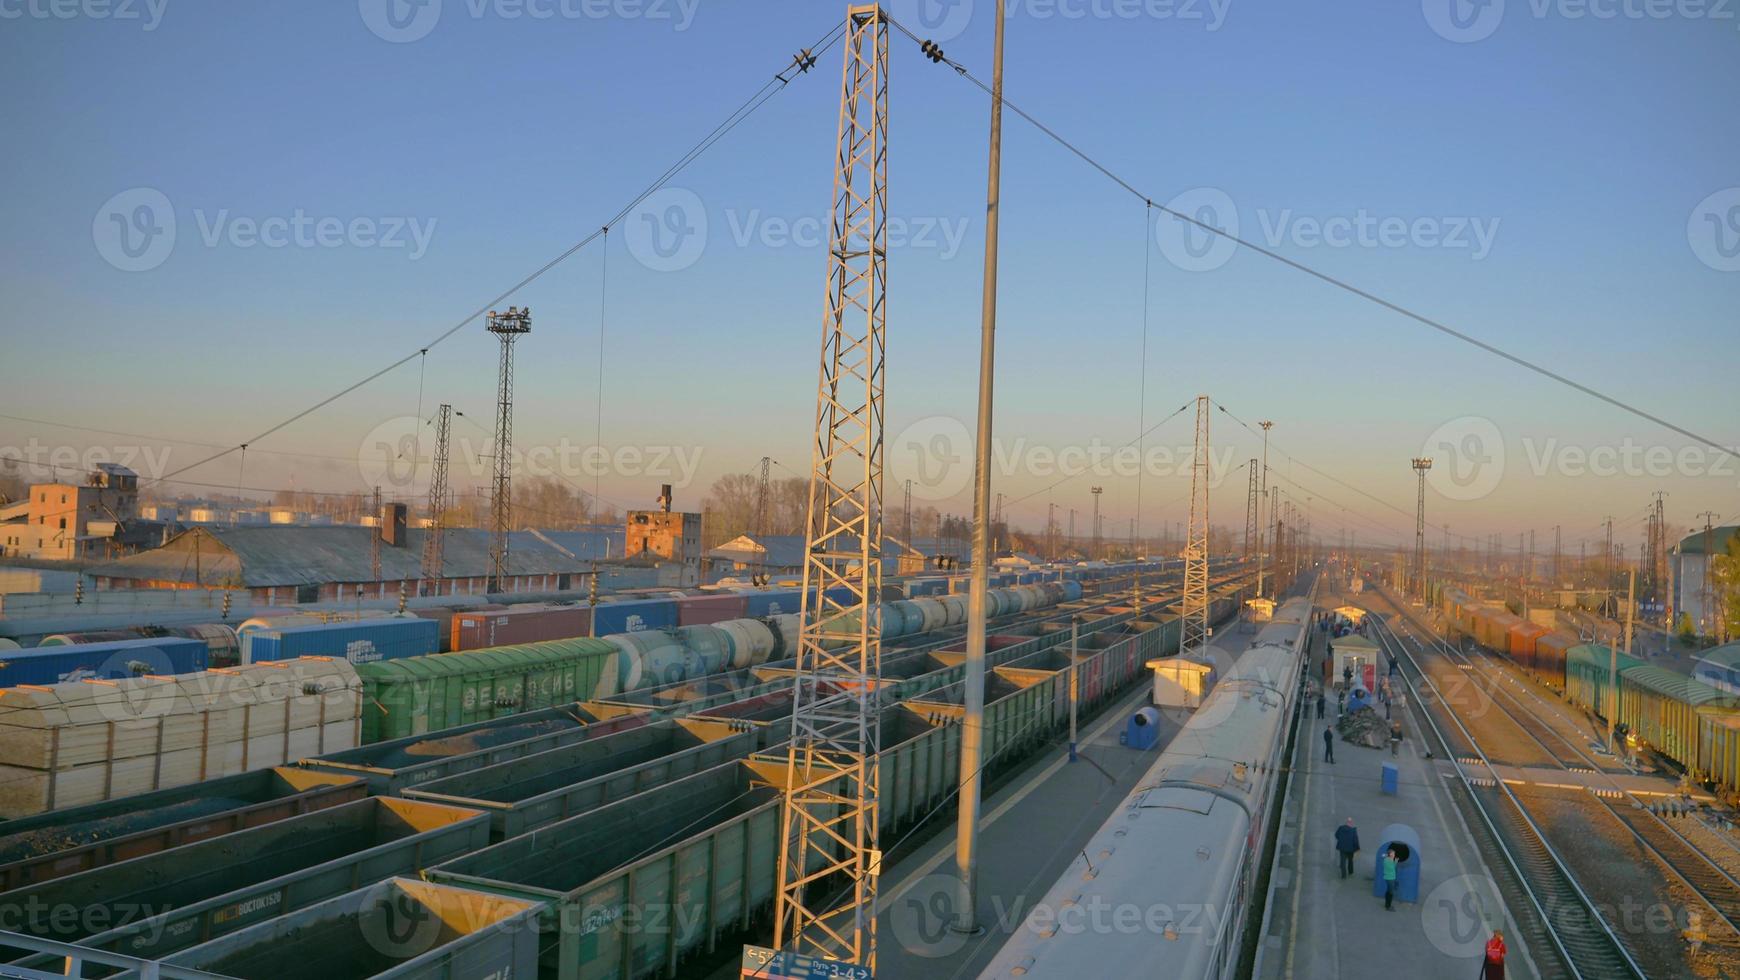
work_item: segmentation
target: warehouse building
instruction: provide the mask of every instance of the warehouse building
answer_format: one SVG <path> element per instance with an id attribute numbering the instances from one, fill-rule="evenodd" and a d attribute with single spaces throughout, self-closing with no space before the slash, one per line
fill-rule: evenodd
<path id="1" fill-rule="evenodd" d="M 442 537 L 443 573 L 438 589 L 422 591 L 422 557 L 427 530 L 406 528 L 401 504 L 396 520 L 383 520 L 382 527 L 324 526 L 195 527 L 176 536 L 160 548 L 88 569 L 97 589 L 199 589 L 245 591 L 254 602 L 273 605 L 397 597 L 401 594 L 484 595 L 490 572 L 489 532 L 481 529 L 446 529 Z M 529 531 L 511 532 L 505 592 L 587 591 L 594 566 L 598 569 L 601 589 L 677 585 L 684 567 L 673 562 L 625 562 L 594 557 L 614 546 L 608 533 Z M 379 534 L 379 576 L 373 574 L 374 537 Z"/>
<path id="2" fill-rule="evenodd" d="M 723 577 L 741 578 L 763 572 L 776 578 L 802 575 L 806 540 L 802 535 L 746 535 L 731 540 L 705 553 L 708 581 L 716 581 Z M 964 543 L 946 539 L 917 539 L 917 544 L 909 544 L 891 536 L 884 535 L 884 575 L 910 575 L 952 567 L 965 568 L 971 552 Z"/>

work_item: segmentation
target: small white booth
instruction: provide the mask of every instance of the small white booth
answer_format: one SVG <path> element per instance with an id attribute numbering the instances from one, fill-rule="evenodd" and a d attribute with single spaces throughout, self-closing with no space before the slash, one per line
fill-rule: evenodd
<path id="1" fill-rule="evenodd" d="M 1212 665 L 1177 657 L 1148 660 L 1145 665 L 1154 671 L 1153 703 L 1160 707 L 1178 707 L 1193 709 L 1199 706 L 1212 684 L 1214 669 Z"/>

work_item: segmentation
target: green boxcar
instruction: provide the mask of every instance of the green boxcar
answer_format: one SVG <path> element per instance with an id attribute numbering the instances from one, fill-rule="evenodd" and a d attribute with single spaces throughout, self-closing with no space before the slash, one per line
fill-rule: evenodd
<path id="1" fill-rule="evenodd" d="M 1622 673 L 1620 721 L 1628 725 L 1637 737 L 1658 752 L 1688 768 L 1697 767 L 1699 730 L 1698 709 L 1705 706 L 1719 707 L 1733 705 L 1732 697 L 1687 676 L 1647 665 L 1629 667 Z"/>
<path id="2" fill-rule="evenodd" d="M 1580 644 L 1567 651 L 1565 666 L 1565 692 L 1569 700 L 1605 719 L 1610 708 L 1609 697 L 1610 647 L 1593 644 Z M 1616 655 L 1622 690 L 1624 672 L 1632 667 L 1643 666 L 1643 662 L 1620 653 Z"/>
<path id="3" fill-rule="evenodd" d="M 405 737 L 615 693 L 597 690 L 608 659 L 619 655 L 615 647 L 603 640 L 584 637 L 356 665 L 364 685 L 363 744 Z"/>
<path id="4" fill-rule="evenodd" d="M 1699 755 L 1696 767 L 1696 776 L 1714 782 L 1731 802 L 1740 794 L 1740 709 L 1724 706 L 1706 706 L 1697 709 L 1699 728 Z"/>

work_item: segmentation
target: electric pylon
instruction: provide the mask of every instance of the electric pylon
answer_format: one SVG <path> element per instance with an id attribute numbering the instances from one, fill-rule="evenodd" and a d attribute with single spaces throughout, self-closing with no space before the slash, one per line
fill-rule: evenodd
<path id="1" fill-rule="evenodd" d="M 1417 475 L 1417 499 L 1415 544 L 1413 558 L 1414 592 L 1423 599 L 1426 595 L 1425 504 L 1425 488 L 1426 474 L 1433 462 L 1431 458 L 1413 458 L 1411 464 Z"/>
<path id="2" fill-rule="evenodd" d="M 1207 395 L 1198 395 L 1192 471 L 1192 485 L 1189 522 L 1182 556 L 1185 562 L 1182 597 L 1181 655 L 1204 659 L 1209 635 L 1208 566 L 1209 399 Z"/>
<path id="3" fill-rule="evenodd" d="M 448 471 L 451 404 L 441 404 L 437 413 L 435 446 L 428 502 L 430 523 L 425 536 L 422 563 L 422 575 L 425 585 L 425 594 L 440 594 L 443 572 L 443 534 L 445 513 L 449 505 L 447 483 Z"/>
<path id="4" fill-rule="evenodd" d="M 785 755 L 779 888 L 774 937 L 782 949 L 875 967 L 877 888 L 881 857 L 878 839 L 880 720 L 876 689 L 880 671 L 880 626 L 872 611 L 880 600 L 883 496 L 888 33 L 881 9 L 872 4 L 849 7 L 846 27 L 827 288 L 809 501 L 810 533 L 805 555 L 802 622 L 793 689 L 792 737 Z"/>
<path id="5" fill-rule="evenodd" d="M 1257 536 L 1259 504 L 1259 460 L 1253 457 L 1249 462 L 1249 472 L 1243 553 L 1246 558 L 1254 556 L 1253 548 L 1257 543 Z"/>

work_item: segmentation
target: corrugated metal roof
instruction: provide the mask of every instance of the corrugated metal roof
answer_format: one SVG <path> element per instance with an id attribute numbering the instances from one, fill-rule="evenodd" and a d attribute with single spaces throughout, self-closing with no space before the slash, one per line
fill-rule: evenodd
<path id="1" fill-rule="evenodd" d="M 1685 675 L 1652 666 L 1644 665 L 1631 668 L 1624 671 L 1625 682 L 1692 706 L 1715 703 L 1732 702 L 1732 698 L 1710 686 Z"/>
<path id="2" fill-rule="evenodd" d="M 207 585 L 232 584 L 248 588 L 373 581 L 370 544 L 375 528 L 342 526 L 259 526 L 255 527 L 199 527 L 177 536 L 163 547 L 91 568 L 87 574 L 124 579 L 145 579 Z M 587 572 L 589 563 L 569 557 L 536 535 L 523 531 L 510 533 L 508 572 L 514 576 Z M 446 577 L 476 577 L 490 574 L 489 532 L 481 529 L 447 529 L 443 535 L 443 564 Z M 420 577 L 425 530 L 409 529 L 403 546 L 380 545 L 381 580 L 414 579 Z M 567 532 L 542 532 L 557 541 Z"/>

